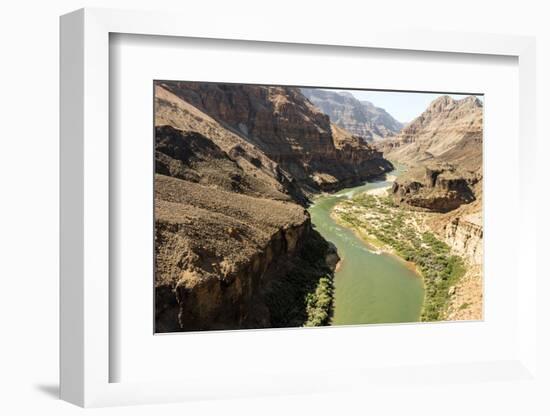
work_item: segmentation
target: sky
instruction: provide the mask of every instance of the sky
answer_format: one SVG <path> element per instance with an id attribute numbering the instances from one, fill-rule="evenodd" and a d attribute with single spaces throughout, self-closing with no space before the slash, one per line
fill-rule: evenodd
<path id="1" fill-rule="evenodd" d="M 360 90 L 332 90 L 335 91 L 346 91 L 354 95 L 357 99 L 369 101 L 376 106 L 384 109 L 400 122 L 405 123 L 410 122 L 424 111 L 433 100 L 443 95 L 448 95 L 455 99 L 461 99 L 466 97 L 467 95 L 432 93 L 400 92 Z M 483 96 L 478 96 L 479 99 L 483 101 Z"/>

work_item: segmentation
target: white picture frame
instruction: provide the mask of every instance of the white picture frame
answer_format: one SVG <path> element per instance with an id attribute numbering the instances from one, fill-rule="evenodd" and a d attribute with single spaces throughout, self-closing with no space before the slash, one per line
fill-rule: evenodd
<path id="1" fill-rule="evenodd" d="M 82 9 L 61 17 L 61 261 L 60 350 L 61 398 L 82 407 L 167 402 L 197 399 L 340 390 L 349 388 L 349 380 L 358 385 L 389 383 L 396 378 L 414 380 L 421 383 L 442 376 L 474 383 L 488 379 L 524 380 L 536 378 L 537 321 L 535 252 L 527 242 L 536 241 L 536 219 L 531 208 L 535 203 L 533 185 L 529 180 L 529 167 L 535 164 L 535 40 L 528 37 L 463 33 L 404 32 L 349 27 L 348 31 L 329 34 L 321 28 L 306 31 L 291 27 L 284 31 L 269 22 L 246 31 L 246 35 L 234 32 L 234 22 L 221 19 L 214 25 L 205 26 L 202 22 L 172 13 L 127 11 L 100 9 Z M 109 36 L 116 33 L 156 36 L 215 39 L 292 44 L 437 52 L 442 53 L 516 56 L 519 63 L 519 178 L 520 188 L 518 264 L 524 275 L 518 288 L 518 342 L 517 353 L 505 360 L 464 363 L 419 364 L 413 369 L 377 368 L 331 370 L 332 383 L 308 373 L 282 373 L 249 382 L 233 383 L 223 374 L 216 380 L 190 378 L 179 381 L 111 382 L 110 363 L 116 359 L 109 347 L 110 302 L 109 291 L 110 260 L 109 255 L 110 199 L 109 116 Z"/>

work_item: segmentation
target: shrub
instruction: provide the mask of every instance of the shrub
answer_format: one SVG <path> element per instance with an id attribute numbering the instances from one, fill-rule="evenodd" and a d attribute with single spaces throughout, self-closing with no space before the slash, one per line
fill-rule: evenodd
<path id="1" fill-rule="evenodd" d="M 325 276 L 321 278 L 314 292 L 307 294 L 305 299 L 306 307 L 307 319 L 304 326 L 320 326 L 329 324 L 329 320 L 331 315 L 333 295 L 333 283 L 330 277 Z"/>

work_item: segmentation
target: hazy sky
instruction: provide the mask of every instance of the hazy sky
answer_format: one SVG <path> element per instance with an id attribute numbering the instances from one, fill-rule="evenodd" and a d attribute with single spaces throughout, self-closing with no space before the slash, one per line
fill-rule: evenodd
<path id="1" fill-rule="evenodd" d="M 443 95 L 448 95 L 455 99 L 462 99 L 468 95 L 444 94 L 402 92 L 372 91 L 364 90 L 335 90 L 338 91 L 346 91 L 352 94 L 358 99 L 372 102 L 375 106 L 380 107 L 386 110 L 395 118 L 402 123 L 406 123 L 412 120 L 423 112 L 433 100 Z M 479 99 L 483 100 L 483 96 L 478 96 Z"/>

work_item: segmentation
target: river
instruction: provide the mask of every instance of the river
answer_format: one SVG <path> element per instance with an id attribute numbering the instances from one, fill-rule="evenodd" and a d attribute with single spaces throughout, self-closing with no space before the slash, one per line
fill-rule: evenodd
<path id="1" fill-rule="evenodd" d="M 353 188 L 345 189 L 333 194 L 320 196 L 315 199 L 309 209 L 314 227 L 325 239 L 335 244 L 342 260 L 335 274 L 335 288 L 334 311 L 332 325 L 414 322 L 419 320 L 424 297 L 424 289 L 421 277 L 402 260 L 394 255 L 376 252 L 364 243 L 351 229 L 341 226 L 331 218 L 330 213 L 333 207 L 340 201 L 361 192 L 390 185 L 387 181 L 365 183 Z M 390 174 L 396 175 L 400 173 L 398 169 Z"/>

